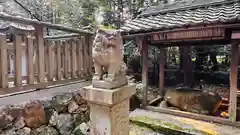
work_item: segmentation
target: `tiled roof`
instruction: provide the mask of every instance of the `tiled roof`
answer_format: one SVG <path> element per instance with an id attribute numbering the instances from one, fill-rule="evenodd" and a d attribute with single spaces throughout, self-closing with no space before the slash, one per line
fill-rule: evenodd
<path id="1" fill-rule="evenodd" d="M 175 28 L 194 25 L 205 24 L 214 24 L 218 23 L 218 24 L 235 22 L 240 21 L 240 0 L 236 1 L 223 0 L 220 2 L 215 0 L 215 3 L 211 1 L 207 0 L 204 2 L 208 1 L 208 3 L 198 4 L 197 2 L 201 1 L 205 1 L 203 0 L 196 0 L 196 2 L 191 4 L 187 3 L 184 8 L 183 3 L 180 7 L 175 5 L 169 7 L 169 9 L 166 9 L 166 5 L 160 8 L 155 7 L 155 8 L 151 7 L 144 12 L 136 18 L 128 22 L 122 27 L 121 28 L 122 31 L 127 32 L 140 32 L 166 29 L 171 28 Z M 175 8 L 178 7 L 180 8 Z"/>
<path id="2" fill-rule="evenodd" d="M 9 30 L 9 28 L 13 27 L 20 30 L 27 31 L 32 31 L 36 28 L 32 27 L 34 26 L 23 24 L 13 22 L 0 20 L 0 30 L 7 30 L 5 31 Z M 14 15 L 17 17 L 23 18 L 21 17 L 23 16 L 18 15 Z"/>

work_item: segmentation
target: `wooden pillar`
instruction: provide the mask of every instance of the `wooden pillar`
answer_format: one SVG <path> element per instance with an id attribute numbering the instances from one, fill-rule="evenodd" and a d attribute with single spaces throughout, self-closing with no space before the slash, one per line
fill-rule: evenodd
<path id="1" fill-rule="evenodd" d="M 143 102 L 143 106 L 147 106 L 148 104 L 147 94 L 148 92 L 148 45 L 146 43 L 146 39 L 145 39 L 142 37 L 138 37 L 137 39 L 137 43 L 140 48 L 141 48 L 142 58 L 142 78 L 143 90 L 144 94 L 143 92 L 144 97 L 143 95 L 144 100 Z"/>
<path id="2" fill-rule="evenodd" d="M 164 57 L 166 57 L 164 55 L 165 51 L 164 53 L 164 49 L 162 46 L 160 49 L 160 53 L 159 68 L 159 83 L 160 95 L 163 99 L 165 93 L 164 88 L 164 59 L 165 61 Z"/>
<path id="3" fill-rule="evenodd" d="M 233 122 L 237 121 L 236 120 L 236 117 L 237 113 L 236 115 L 237 103 L 237 76 L 238 70 L 237 72 L 238 60 L 239 45 L 238 41 L 237 43 L 233 43 L 231 46 L 232 55 L 231 58 L 231 65 L 230 65 L 231 67 L 229 79 L 230 85 L 230 94 L 229 107 L 228 111 L 229 115 L 229 119 Z"/>

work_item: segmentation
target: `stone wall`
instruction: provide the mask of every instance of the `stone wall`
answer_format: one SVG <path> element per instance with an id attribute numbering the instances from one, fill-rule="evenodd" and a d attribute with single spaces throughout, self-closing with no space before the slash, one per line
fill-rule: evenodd
<path id="1" fill-rule="evenodd" d="M 51 100 L 39 101 L 30 101 L 26 103 L 22 103 L 17 105 L 13 105 L 3 106 L 0 111 L 0 135 L 83 135 L 87 133 L 89 129 L 89 108 L 86 103 L 78 92 L 72 93 L 67 93 L 55 96 Z"/>

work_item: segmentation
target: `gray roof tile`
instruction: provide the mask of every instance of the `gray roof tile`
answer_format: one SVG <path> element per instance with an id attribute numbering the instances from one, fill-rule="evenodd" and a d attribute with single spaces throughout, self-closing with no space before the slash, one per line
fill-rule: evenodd
<path id="1" fill-rule="evenodd" d="M 186 8 L 186 10 L 177 10 L 169 12 L 163 13 L 159 12 L 158 14 L 150 15 L 152 14 L 147 15 L 145 14 L 138 17 L 128 22 L 122 27 L 121 26 L 121 31 L 128 32 L 134 32 L 145 31 L 158 30 L 162 29 L 179 27 L 195 25 L 203 24 L 207 24 L 224 23 L 238 21 L 240 20 L 240 3 L 239 1 L 230 3 L 226 3 L 219 5 L 215 5 L 205 6 L 198 8 L 192 9 Z"/>

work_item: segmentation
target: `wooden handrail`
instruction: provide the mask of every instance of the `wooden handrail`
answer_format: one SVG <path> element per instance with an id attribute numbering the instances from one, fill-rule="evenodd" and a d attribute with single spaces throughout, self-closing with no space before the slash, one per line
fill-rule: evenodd
<path id="1" fill-rule="evenodd" d="M 80 34 L 66 34 L 62 35 L 50 36 L 44 36 L 44 39 L 51 39 L 53 40 L 58 39 L 56 40 L 61 39 L 66 39 L 80 36 Z"/>
<path id="2" fill-rule="evenodd" d="M 1 12 L 0 15 L 0 19 L 4 20 L 5 21 L 11 21 L 23 24 L 34 25 L 39 25 L 53 29 L 61 30 L 64 31 L 68 32 L 77 33 L 83 35 L 93 35 L 93 32 L 91 32 L 84 30 L 79 29 L 75 29 L 60 25 L 56 24 L 52 24 L 48 22 L 39 21 L 35 20 L 28 19 L 20 17 L 12 16 Z"/>

